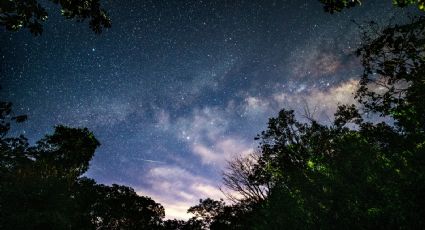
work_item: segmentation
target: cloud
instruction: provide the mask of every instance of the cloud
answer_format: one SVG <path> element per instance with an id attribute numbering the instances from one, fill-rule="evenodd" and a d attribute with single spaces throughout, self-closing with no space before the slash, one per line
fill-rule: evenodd
<path id="1" fill-rule="evenodd" d="M 188 208 L 197 204 L 200 198 L 225 199 L 225 195 L 219 189 L 219 180 L 220 172 L 229 160 L 238 153 L 243 155 L 253 151 L 252 144 L 237 134 L 230 132 L 235 116 L 235 111 L 241 108 L 231 100 L 226 107 L 213 106 L 194 109 L 189 115 L 174 118 L 165 110 L 158 109 L 156 115 L 156 121 L 155 126 L 161 129 L 161 131 L 172 135 L 178 140 L 187 146 L 190 154 L 198 159 L 201 164 L 192 168 L 184 161 L 174 160 L 175 165 L 154 165 L 142 176 L 143 186 L 136 189 L 140 195 L 147 195 L 163 205 L 166 211 L 166 218 L 188 219 L 192 216 L 186 212 Z M 213 170 L 210 174 L 206 173 L 206 167 Z"/>
<path id="2" fill-rule="evenodd" d="M 243 114 L 245 115 L 257 117 L 260 115 L 262 115 L 267 112 L 270 108 L 270 106 L 271 106 L 269 101 L 259 97 L 251 96 L 247 96 L 244 100 L 244 105 Z"/>
<path id="3" fill-rule="evenodd" d="M 218 166 L 219 171 L 225 164 L 227 160 L 231 159 L 236 154 L 243 154 L 253 150 L 252 145 L 244 139 L 236 134 L 231 134 L 229 130 L 234 117 L 235 109 L 233 103 L 229 103 L 228 108 L 210 107 L 205 107 L 199 110 L 194 110 L 191 116 L 181 118 L 177 120 L 175 129 L 177 137 L 188 145 L 194 155 L 200 157 L 202 164 Z"/>
<path id="4" fill-rule="evenodd" d="M 180 135 L 178 137 L 184 140 L 191 140 L 191 142 L 195 142 L 202 141 L 206 139 L 210 139 L 211 140 L 219 138 L 226 130 L 228 126 L 230 121 L 227 117 L 219 107 L 205 107 L 201 109 L 195 109 L 192 114 L 186 117 L 182 117 L 177 120 L 177 131 L 180 131 Z"/>
<path id="5" fill-rule="evenodd" d="M 211 146 L 207 146 L 202 143 L 194 143 L 191 145 L 193 153 L 198 156 L 202 158 L 202 163 L 206 164 L 210 164 L 218 166 L 221 168 L 225 166 L 226 162 L 232 159 L 235 155 L 240 154 L 245 155 L 251 152 L 253 152 L 253 148 L 246 144 L 246 141 L 240 138 L 231 137 L 227 137 L 224 139 L 216 140 Z"/>
<path id="6" fill-rule="evenodd" d="M 325 119 L 333 115 L 337 108 L 338 104 L 356 104 L 353 93 L 357 90 L 358 86 L 358 81 L 351 79 L 341 83 L 325 90 L 314 88 L 306 92 L 300 93 L 288 93 L 284 92 L 278 93 L 273 93 L 272 98 L 276 103 L 279 107 L 283 107 L 305 112 L 304 111 L 305 107 L 309 107 L 310 111 L 315 111 L 318 120 Z"/>
<path id="7" fill-rule="evenodd" d="M 250 96 L 250 95 L 245 96 L 244 102 L 242 106 L 243 115 L 251 118 L 252 119 L 266 119 L 271 116 L 273 116 L 282 108 L 295 110 L 300 115 L 304 115 L 306 109 L 308 109 L 311 114 L 309 115 L 314 115 L 314 118 L 322 122 L 328 121 L 336 111 L 338 104 L 356 104 L 353 93 L 358 89 L 358 81 L 351 79 L 325 89 L 321 89 L 314 87 L 309 88 L 305 86 L 301 85 L 302 90 L 291 91 L 277 90 L 269 95 L 261 97 Z"/>
<path id="8" fill-rule="evenodd" d="M 224 198 L 224 196 L 215 183 L 210 179 L 196 175 L 189 171 L 178 166 L 156 166 L 158 167 L 153 167 L 144 175 L 144 179 L 147 185 L 137 189 L 136 190 L 139 195 L 152 197 L 155 201 L 160 203 L 164 206 L 166 213 L 166 218 L 171 219 L 175 218 L 180 219 L 187 219 L 191 217 L 191 215 L 187 213 L 187 209 L 192 206 L 197 204 L 198 198 L 208 198 L 217 199 Z"/>

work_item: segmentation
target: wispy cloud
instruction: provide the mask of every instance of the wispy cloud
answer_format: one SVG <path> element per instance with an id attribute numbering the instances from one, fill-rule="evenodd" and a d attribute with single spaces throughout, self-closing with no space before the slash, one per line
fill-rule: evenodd
<path id="1" fill-rule="evenodd" d="M 207 164 L 211 164 L 217 166 L 221 168 L 225 165 L 227 161 L 231 160 L 235 155 L 240 154 L 245 155 L 253 151 L 252 147 L 245 142 L 247 141 L 240 138 L 229 137 L 224 138 L 226 139 L 216 140 L 211 146 L 207 146 L 202 143 L 194 143 L 190 146 L 192 147 L 192 152 L 198 156 L 202 159 L 202 163 Z"/>
<path id="2" fill-rule="evenodd" d="M 236 154 L 240 154 L 252 151 L 252 144 L 236 134 L 231 134 L 229 130 L 231 128 L 231 124 L 235 111 L 224 109 L 217 107 L 205 107 L 200 110 L 194 110 L 191 116 L 178 119 L 175 130 L 177 131 L 176 135 L 188 145 L 194 155 L 200 157 L 202 164 L 213 165 L 220 169 L 225 165 L 226 161 L 230 159 Z"/>
<path id="3" fill-rule="evenodd" d="M 187 170 L 177 166 L 163 165 L 165 166 L 157 166 L 150 169 L 144 177 L 145 180 L 148 185 L 141 188 L 136 189 L 139 194 L 152 197 L 156 201 L 160 203 L 165 207 L 166 213 L 166 218 L 188 219 L 191 215 L 187 213 L 187 209 L 191 206 L 196 205 L 199 199 L 209 197 L 215 199 L 225 198 L 219 189 L 217 184 L 216 184 L 210 179 L 192 173 Z"/>
<path id="4" fill-rule="evenodd" d="M 304 92 L 293 93 L 281 92 L 277 92 L 273 94 L 271 99 L 281 108 L 293 109 L 301 113 L 304 113 L 304 109 L 308 108 L 310 112 L 314 112 L 316 117 L 314 118 L 320 121 L 327 121 L 327 119 L 333 116 L 336 111 L 338 104 L 356 104 L 354 97 L 354 93 L 358 87 L 358 81 L 351 79 L 341 83 L 332 87 L 322 90 L 315 88 L 313 88 Z"/>
<path id="5" fill-rule="evenodd" d="M 304 115 L 306 109 L 315 116 L 314 118 L 320 121 L 325 122 L 329 120 L 336 111 L 338 104 L 356 104 L 356 100 L 354 98 L 354 93 L 358 87 L 358 80 L 349 79 L 334 86 L 323 89 L 312 87 L 310 88 L 306 87 L 298 91 L 293 91 L 277 90 L 266 96 L 255 96 L 247 95 L 244 100 L 243 109 L 245 116 L 250 117 L 267 119 L 267 115 L 272 115 L 273 116 L 282 108 L 295 110 L 300 115 Z"/>

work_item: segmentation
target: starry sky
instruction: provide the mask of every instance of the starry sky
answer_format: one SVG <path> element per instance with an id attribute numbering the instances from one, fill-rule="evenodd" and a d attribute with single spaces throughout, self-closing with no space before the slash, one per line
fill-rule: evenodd
<path id="1" fill-rule="evenodd" d="M 26 30 L 13 33 L 0 28 L 0 69 L 1 99 L 14 102 L 15 112 L 29 115 L 29 121 L 16 127 L 14 132 L 23 133 L 33 142 L 52 130 L 55 125 L 61 124 L 77 127 L 87 127 L 94 132 L 101 144 L 86 175 L 101 183 L 109 184 L 116 183 L 133 187 L 140 195 L 150 196 L 165 207 L 167 218 L 187 218 L 186 210 L 190 206 L 198 203 L 199 198 L 218 198 L 223 196 L 219 189 L 221 182 L 221 172 L 232 157 L 254 151 L 257 147 L 254 137 L 267 127 L 267 120 L 283 108 L 294 109 L 301 120 L 306 111 L 315 118 L 325 123 L 330 121 L 338 103 L 353 103 L 352 92 L 356 89 L 358 76 L 361 71 L 359 62 L 353 53 L 360 41 L 359 27 L 351 20 L 359 22 L 370 21 L 384 22 L 396 19 L 407 11 L 393 8 L 390 0 L 368 1 L 362 6 L 332 15 L 325 13 L 317 0 L 248 1 L 238 0 L 195 1 L 149 0 L 110 1 L 101 1 L 113 20 L 113 27 L 96 36 L 86 24 L 62 19 L 55 5 L 45 3 L 49 16 L 42 36 L 34 37 Z"/>

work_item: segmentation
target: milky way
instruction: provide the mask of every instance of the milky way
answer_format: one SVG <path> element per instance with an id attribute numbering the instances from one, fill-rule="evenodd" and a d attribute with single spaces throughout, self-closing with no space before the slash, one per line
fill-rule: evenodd
<path id="1" fill-rule="evenodd" d="M 61 124 L 90 128 L 102 144 L 96 152 L 87 175 L 104 184 L 118 183 L 133 187 L 139 194 L 150 196 L 165 206 L 167 217 L 186 218 L 186 209 L 200 198 L 223 197 L 219 189 L 221 172 L 230 158 L 236 154 L 246 154 L 256 149 L 255 136 L 267 127 L 267 120 L 284 107 L 296 110 L 300 118 L 306 108 L 317 119 L 326 122 L 331 118 L 337 103 L 353 103 L 352 95 L 360 69 L 359 63 L 353 53 L 360 40 L 359 28 L 350 20 L 383 22 L 406 11 L 391 7 L 391 1 L 370 1 L 363 6 L 332 15 L 324 13 L 318 1 L 287 1 L 183 1 L 104 1 L 103 5 L 113 20 L 112 28 L 97 36 L 85 24 L 67 21 L 57 14 L 55 6 L 47 4 L 50 16 L 42 36 L 34 37 L 26 30 L 14 33 L 1 30 L 0 45 L 2 98 L 13 102 L 17 113 L 26 113 L 30 120 L 16 128 L 16 132 L 24 133 L 32 142 L 52 130 L 53 125 Z"/>

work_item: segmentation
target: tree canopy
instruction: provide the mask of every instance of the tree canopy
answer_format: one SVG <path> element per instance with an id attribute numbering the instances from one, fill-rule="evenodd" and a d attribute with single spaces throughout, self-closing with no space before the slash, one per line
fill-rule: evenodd
<path id="1" fill-rule="evenodd" d="M 425 95 L 424 63 L 425 59 L 425 22 L 423 17 L 416 17 L 408 24 L 391 26 L 380 31 L 376 29 L 374 22 L 363 32 L 363 42 L 356 52 L 362 62 L 364 70 L 359 82 L 359 88 L 355 95 L 360 105 L 340 105 L 335 115 L 334 122 L 330 125 L 324 125 L 314 120 L 306 123 L 298 121 L 293 111 L 283 109 L 277 116 L 269 120 L 268 128 L 256 137 L 260 142 L 260 156 L 255 164 L 249 163 L 250 171 L 246 169 L 247 162 L 237 158 L 229 164 L 233 169 L 230 174 L 224 174 L 224 181 L 231 184 L 230 188 L 246 198 L 245 184 L 248 188 L 258 185 L 269 184 L 270 188 L 265 198 L 260 201 L 253 199 L 242 199 L 231 205 L 223 205 L 219 201 L 201 200 L 201 204 L 191 209 L 199 211 L 198 219 L 202 220 L 212 229 L 412 229 L 425 228 L 425 204 L 422 196 L 425 192 L 425 117 L 424 105 L 421 100 Z M 384 117 L 387 122 L 372 123 L 365 115 L 371 113 Z"/>
<path id="2" fill-rule="evenodd" d="M 14 137 L 7 136 L 12 122 L 22 122 L 27 118 L 23 116 L 15 116 L 12 109 L 12 104 L 7 102 L 0 102 L 0 229 L 7 229 L 157 229 L 162 228 L 162 218 L 164 218 L 164 210 L 162 206 L 148 197 L 139 196 L 129 187 L 117 185 L 108 186 L 97 184 L 94 180 L 82 177 L 89 167 L 89 162 L 92 158 L 99 143 L 92 133 L 85 128 L 71 128 L 58 125 L 52 135 L 47 135 L 31 147 L 24 136 Z"/>
<path id="3" fill-rule="evenodd" d="M 361 0 L 319 0 L 324 6 L 324 11 L 332 13 L 339 12 L 346 8 L 349 8 L 361 5 L 363 1 Z M 420 11 L 425 11 L 425 1 L 423 0 L 393 0 L 392 2 L 394 6 L 399 7 L 405 7 L 411 5 L 416 5 Z"/>
<path id="4" fill-rule="evenodd" d="M 43 31 L 43 27 L 42 23 L 48 19 L 48 14 L 44 7 L 40 3 L 40 1 L 34 0 L 2 0 L 0 3 L 0 25 L 4 27 L 6 30 L 13 31 L 17 31 L 23 28 L 27 28 L 35 36 L 40 35 Z M 111 20 L 105 10 L 101 8 L 99 0 L 50 0 L 50 2 L 60 6 L 61 14 L 67 19 L 76 19 L 76 21 L 81 22 L 85 20 L 89 20 L 89 27 L 96 33 L 101 33 L 103 29 L 111 27 Z"/>

